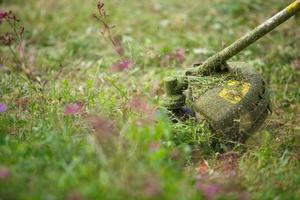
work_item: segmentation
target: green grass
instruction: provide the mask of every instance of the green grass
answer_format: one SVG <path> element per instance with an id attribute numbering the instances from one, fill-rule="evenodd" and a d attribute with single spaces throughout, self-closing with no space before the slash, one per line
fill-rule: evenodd
<path id="1" fill-rule="evenodd" d="M 197 130 L 204 128 L 195 126 L 194 122 L 188 126 L 180 124 L 174 128 L 162 111 L 155 113 L 156 123 L 149 121 L 146 114 L 129 105 L 133 96 L 141 96 L 148 101 L 150 108 L 160 106 L 162 80 L 167 76 L 190 66 L 201 59 L 195 49 L 219 50 L 286 5 L 286 1 L 242 0 L 212 0 L 192 1 L 170 0 L 130 1 L 114 0 L 106 1 L 106 9 L 109 13 L 111 22 L 116 25 L 113 35 L 122 35 L 122 41 L 127 57 L 134 61 L 134 65 L 126 72 L 111 72 L 110 67 L 120 59 L 114 52 L 112 47 L 100 34 L 100 24 L 90 16 L 97 12 L 95 0 L 26 0 L 0 0 L 1 9 L 12 10 L 18 14 L 26 28 L 27 51 L 35 58 L 32 67 L 46 83 L 42 90 L 27 82 L 17 73 L 10 73 L 0 68 L 0 102 L 8 104 L 8 110 L 0 115 L 0 168 L 9 171 L 9 178 L 0 178 L 0 199 L 96 199 L 200 199 L 204 196 L 197 187 L 197 173 L 196 169 L 203 160 L 207 161 L 211 170 L 218 171 L 220 153 L 214 148 L 209 135 L 197 135 Z M 217 178 L 225 188 L 226 192 L 220 192 L 220 199 L 231 199 L 240 194 L 255 199 L 300 199 L 300 151 L 300 91 L 299 87 L 300 73 L 299 69 L 300 49 L 300 22 L 299 17 L 291 20 L 233 59 L 244 60 L 253 65 L 264 77 L 270 89 L 273 105 L 273 113 L 266 122 L 264 127 L 244 144 L 238 144 L 233 148 L 238 154 L 238 175 L 234 178 L 235 184 L 227 180 L 223 181 L 226 173 Z M 92 131 L 88 114 L 108 118 L 107 123 L 115 123 L 117 133 L 105 139 L 101 130 Z M 167 54 L 182 48 L 187 49 L 184 63 L 165 63 L 163 59 Z M 77 101 L 84 103 L 84 112 L 74 116 L 64 116 L 65 105 Z M 0 46 L 0 62 L 5 66 L 15 65 L 7 47 Z M 25 108 L 20 107 L 18 101 L 25 97 L 28 102 Z M 192 137 L 185 139 L 181 132 L 190 133 Z"/>

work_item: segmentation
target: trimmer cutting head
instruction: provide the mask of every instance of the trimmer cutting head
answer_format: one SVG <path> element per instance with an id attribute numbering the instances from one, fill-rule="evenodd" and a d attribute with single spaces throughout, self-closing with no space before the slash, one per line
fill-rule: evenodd
<path id="1" fill-rule="evenodd" d="M 263 124 L 270 110 L 270 101 L 268 92 L 265 83 L 260 75 L 252 67 L 245 63 L 241 62 L 229 63 L 225 71 L 213 73 L 208 76 L 196 76 L 176 77 L 168 78 L 165 83 L 168 96 L 164 106 L 175 113 L 181 113 L 180 109 L 185 106 L 191 108 L 201 120 L 205 119 L 210 125 L 212 130 L 220 136 L 233 141 L 243 141 L 247 138 Z"/>
<path id="2" fill-rule="evenodd" d="M 238 141 L 243 141 L 263 124 L 270 110 L 270 101 L 268 92 L 265 83 L 259 74 L 250 66 L 245 63 L 229 63 L 228 68 L 228 72 L 212 74 L 211 76 L 201 77 L 189 77 L 189 83 L 188 92 L 186 100 L 187 105 L 191 107 L 196 112 L 203 116 L 210 124 L 214 131 L 231 140 Z"/>

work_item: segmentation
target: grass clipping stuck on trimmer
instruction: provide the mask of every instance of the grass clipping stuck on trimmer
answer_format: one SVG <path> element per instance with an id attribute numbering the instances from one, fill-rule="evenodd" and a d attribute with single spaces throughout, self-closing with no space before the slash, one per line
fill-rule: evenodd
<path id="1" fill-rule="evenodd" d="M 243 62 L 226 63 L 228 60 L 293 16 L 300 11 L 300 0 L 297 0 L 286 8 L 223 50 L 209 58 L 199 66 L 187 70 L 183 76 L 178 76 L 168 77 L 165 81 L 166 98 L 163 105 L 174 114 L 180 118 L 185 112 L 186 107 L 190 108 L 197 116 L 201 116 L 204 122 L 208 122 L 210 128 L 218 137 L 233 141 L 243 142 L 261 126 L 265 120 L 270 110 L 270 99 L 266 85 L 261 76 L 256 72 L 254 68 Z"/>

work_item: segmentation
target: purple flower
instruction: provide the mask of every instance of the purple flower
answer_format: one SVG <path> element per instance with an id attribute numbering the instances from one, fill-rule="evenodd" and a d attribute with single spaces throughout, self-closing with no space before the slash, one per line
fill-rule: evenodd
<path id="1" fill-rule="evenodd" d="M 65 108 L 64 114 L 67 115 L 73 115 L 81 113 L 83 110 L 83 106 L 85 105 L 81 102 L 74 102 L 76 103 L 71 103 L 66 105 Z"/>
<path id="2" fill-rule="evenodd" d="M 123 60 L 120 61 L 120 62 L 113 64 L 111 69 L 113 70 L 111 71 L 117 72 L 126 70 L 130 68 L 133 64 L 133 62 L 131 60 L 127 59 Z"/>
<path id="3" fill-rule="evenodd" d="M 2 103 L 0 103 L 0 113 L 4 112 L 8 109 L 7 108 L 6 104 Z"/>
<path id="4" fill-rule="evenodd" d="M 10 171 L 5 167 L 0 167 L 0 180 L 8 180 L 10 176 Z"/>
<path id="5" fill-rule="evenodd" d="M 176 60 L 177 62 L 182 63 L 185 61 L 186 57 L 185 53 L 185 49 L 178 49 L 175 54 Z"/>
<path id="6" fill-rule="evenodd" d="M 194 111 L 188 107 L 186 106 L 185 106 L 182 108 L 183 114 L 185 117 L 195 117 L 196 116 Z"/>
<path id="7" fill-rule="evenodd" d="M 3 22 L 7 15 L 7 12 L 3 11 L 0 11 L 0 24 Z"/>
<path id="8" fill-rule="evenodd" d="M 186 53 L 185 49 L 181 48 L 179 49 L 178 49 L 174 52 L 169 53 L 165 55 L 164 62 L 168 62 L 164 64 L 166 64 L 169 65 L 171 61 L 172 63 L 175 62 L 181 64 L 186 60 Z"/>

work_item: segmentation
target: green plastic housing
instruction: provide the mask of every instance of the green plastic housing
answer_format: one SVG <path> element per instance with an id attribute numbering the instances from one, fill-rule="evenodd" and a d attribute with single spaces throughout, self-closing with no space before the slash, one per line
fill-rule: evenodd
<path id="1" fill-rule="evenodd" d="M 232 62 L 228 64 L 228 71 L 211 74 L 210 76 L 188 76 L 188 88 L 186 96 L 186 104 L 201 116 L 205 118 L 210 124 L 212 129 L 217 133 L 233 141 L 244 141 L 263 124 L 270 110 L 270 98 L 265 83 L 260 75 L 256 72 L 254 68 L 243 62 Z"/>

